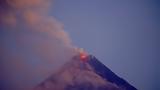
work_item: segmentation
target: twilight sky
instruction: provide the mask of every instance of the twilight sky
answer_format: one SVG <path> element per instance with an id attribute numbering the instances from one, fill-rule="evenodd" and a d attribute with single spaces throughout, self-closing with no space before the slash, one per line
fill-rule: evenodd
<path id="1" fill-rule="evenodd" d="M 72 47 L 72 45 L 69 37 L 70 35 L 73 45 L 78 47 L 83 48 L 89 53 L 95 56 L 108 67 L 119 76 L 123 77 L 126 80 L 140 90 L 159 90 L 160 77 L 159 66 L 159 50 L 160 42 L 159 38 L 160 22 L 160 2 L 157 0 L 119 0 L 115 1 L 111 0 L 55 0 L 54 5 L 46 0 L 0 0 L 0 73 L 0 88 L 6 88 L 3 90 L 11 90 L 15 89 L 28 87 L 32 88 L 52 74 L 56 70 L 74 55 L 75 55 L 75 51 Z M 49 6 L 53 6 L 50 8 Z"/>
<path id="2" fill-rule="evenodd" d="M 158 60 L 158 44 L 159 38 L 158 40 L 158 35 L 160 23 L 160 9 L 158 0 L 118 0 L 116 1 L 112 0 L 55 0 L 55 4 L 53 8 L 53 14 L 58 20 L 64 24 L 64 28 L 69 34 L 72 40 L 74 45 L 84 48 L 87 51 L 95 56 L 108 67 L 120 76 L 128 81 L 140 90 L 156 90 L 160 89 L 158 85 L 159 79 L 159 73 L 157 69 L 159 61 Z"/>

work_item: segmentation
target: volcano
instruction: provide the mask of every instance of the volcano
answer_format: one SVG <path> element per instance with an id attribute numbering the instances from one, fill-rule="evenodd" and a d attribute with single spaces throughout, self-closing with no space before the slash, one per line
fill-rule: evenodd
<path id="1" fill-rule="evenodd" d="M 88 55 L 85 59 L 87 60 L 81 60 L 81 56 L 77 55 L 78 56 L 74 56 L 71 60 L 66 63 L 56 72 L 48 78 L 34 88 L 33 90 L 137 90 L 136 88 L 131 85 L 126 81 L 123 79 L 119 77 L 103 64 L 95 57 L 91 55 Z"/>

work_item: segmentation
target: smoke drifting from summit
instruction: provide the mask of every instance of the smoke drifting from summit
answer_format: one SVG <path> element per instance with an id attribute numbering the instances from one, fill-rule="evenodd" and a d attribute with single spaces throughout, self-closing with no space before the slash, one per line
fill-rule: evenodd
<path id="1" fill-rule="evenodd" d="M 0 15 L 1 23 L 2 23 L 6 25 L 11 27 L 15 27 L 18 28 L 20 24 L 21 23 L 26 26 L 29 27 L 29 30 L 32 30 L 36 32 L 43 32 L 58 39 L 62 40 L 65 44 L 69 45 L 71 42 L 68 36 L 64 31 L 63 29 L 63 25 L 58 22 L 54 17 L 48 15 L 49 8 L 51 3 L 50 2 L 52 1 L 48 0 L 3 0 L 0 2 L 1 4 L 0 11 L 1 17 Z"/>
<path id="2" fill-rule="evenodd" d="M 1 43 L 0 47 L 1 51 L 0 52 L 1 56 L 0 57 L 1 61 L 0 62 L 2 67 L 1 68 L 1 73 L 3 73 L 0 77 L 2 85 L 0 87 L 3 88 L 7 88 L 7 90 L 11 88 L 16 88 L 16 90 L 24 88 L 31 88 L 35 85 L 41 81 L 42 81 L 51 74 L 53 73 L 53 71 L 63 64 L 73 56 L 74 52 L 73 46 L 71 45 L 71 41 L 68 35 L 64 30 L 62 24 L 57 21 L 54 17 L 49 15 L 50 7 L 53 3 L 52 4 L 52 0 L 0 0 L 0 28 L 1 26 L 0 35 L 0 43 Z"/>

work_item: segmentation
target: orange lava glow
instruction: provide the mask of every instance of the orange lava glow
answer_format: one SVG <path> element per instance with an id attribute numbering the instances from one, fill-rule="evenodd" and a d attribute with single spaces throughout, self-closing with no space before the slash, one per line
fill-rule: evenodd
<path id="1" fill-rule="evenodd" d="M 82 61 L 86 61 L 87 59 L 87 55 L 84 53 L 80 53 L 80 58 Z"/>

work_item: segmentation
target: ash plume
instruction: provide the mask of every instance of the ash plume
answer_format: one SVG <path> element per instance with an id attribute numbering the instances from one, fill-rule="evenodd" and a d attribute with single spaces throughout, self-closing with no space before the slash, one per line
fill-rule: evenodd
<path id="1" fill-rule="evenodd" d="M 0 76 L 1 83 L 0 88 L 2 88 L 5 90 L 9 90 L 15 88 L 15 90 L 21 89 L 26 90 L 23 88 L 31 88 L 38 83 L 50 75 L 55 70 L 73 56 L 74 52 L 73 45 L 72 47 L 71 41 L 67 33 L 64 31 L 63 26 L 60 22 L 57 21 L 54 17 L 49 15 L 49 11 L 51 10 L 52 0 L 0 0 L 0 28 L 1 26 L 0 35 L 0 44 L 1 42 L 0 49 L 1 49 L 0 53 L 1 65 L 0 69 L 2 74 Z"/>

